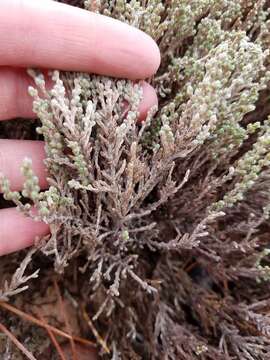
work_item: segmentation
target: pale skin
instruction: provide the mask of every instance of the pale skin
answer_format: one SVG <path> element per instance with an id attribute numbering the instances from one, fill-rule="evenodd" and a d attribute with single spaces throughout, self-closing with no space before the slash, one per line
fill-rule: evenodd
<path id="1" fill-rule="evenodd" d="M 113 19 L 49 0 L 0 0 L 0 121 L 21 117 L 26 118 L 35 118 L 32 109 L 31 99 L 27 92 L 28 86 L 33 83 L 26 72 L 26 68 L 33 67 L 43 69 L 53 69 L 81 71 L 134 80 L 145 79 L 152 76 L 158 69 L 160 62 L 160 55 L 157 45 L 149 36 L 138 30 Z M 40 180 L 41 189 L 47 189 L 46 173 L 43 162 L 45 155 L 43 142 L 37 141 L 0 139 L 0 172 L 6 175 L 10 179 L 12 190 L 18 190 L 22 188 L 23 178 L 20 173 L 20 165 L 25 157 L 31 158 L 33 162 L 33 167 Z M 45 223 L 37 222 L 23 216 L 14 208 L 0 209 L 0 256 L 32 245 L 35 238 L 49 233 L 49 228 Z M 139 108 L 141 121 L 145 118 L 147 111 L 158 101 L 154 89 L 144 80 L 143 85 L 143 98 Z"/>

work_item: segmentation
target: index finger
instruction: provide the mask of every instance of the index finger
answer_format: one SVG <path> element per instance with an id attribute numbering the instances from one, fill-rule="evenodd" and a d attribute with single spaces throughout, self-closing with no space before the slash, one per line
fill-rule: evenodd
<path id="1" fill-rule="evenodd" d="M 56 68 L 62 70 L 69 70 L 89 72 L 104 75 L 134 79 L 142 79 L 153 75 L 156 71 L 160 62 L 159 50 L 152 38 L 141 31 L 119 21 L 105 16 L 74 7 L 49 0 L 1 0 L 0 5 L 0 65 L 27 67 Z"/>

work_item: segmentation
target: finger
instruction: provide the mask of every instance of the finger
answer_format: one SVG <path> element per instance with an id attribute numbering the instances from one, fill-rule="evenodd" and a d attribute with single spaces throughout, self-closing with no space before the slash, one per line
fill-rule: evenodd
<path id="1" fill-rule="evenodd" d="M 46 179 L 47 175 L 44 163 L 43 161 L 45 157 L 44 143 L 41 141 L 15 140 L 10 140 L 0 139 L 0 173 L 4 174 L 10 181 L 12 191 L 13 190 L 21 190 L 23 184 L 25 180 L 20 170 L 23 160 L 27 157 L 32 159 L 33 169 L 34 173 L 39 177 L 39 186 L 43 189 L 47 188 L 47 183 Z"/>
<path id="2" fill-rule="evenodd" d="M 35 238 L 38 236 L 42 237 L 49 233 L 49 226 L 42 222 L 36 222 L 30 218 L 26 217 L 21 213 L 20 213 L 14 208 L 0 210 L 0 256 L 22 249 L 29 246 L 33 245 Z"/>
<path id="3" fill-rule="evenodd" d="M 145 81 L 142 82 L 143 97 L 141 102 L 139 106 L 139 122 L 141 122 L 146 119 L 147 114 L 150 109 L 154 106 L 158 106 L 158 99 L 157 94 L 155 90 L 150 84 Z"/>
<path id="4" fill-rule="evenodd" d="M 33 98 L 28 94 L 28 87 L 34 84 L 24 69 L 14 69 L 10 67 L 0 67 L 0 121 L 14 118 L 19 117 L 28 118 L 32 118 L 36 117 L 33 112 L 32 109 Z"/>
<path id="5" fill-rule="evenodd" d="M 49 0 L 38 1 L 34 0 L 1 0 L 0 11 L 0 65 L 6 65 L 24 67 L 39 67 L 54 68 L 64 70 L 74 70 L 134 79 L 146 78 L 154 74 L 160 63 L 160 55 L 157 45 L 150 37 L 139 30 L 117 20 L 74 7 Z"/>
<path id="6" fill-rule="evenodd" d="M 2 67 L 0 70 L 0 120 L 4 120 L 18 117 L 31 118 L 35 118 L 36 116 L 32 110 L 32 105 L 33 99 L 28 94 L 28 89 L 29 85 L 33 85 L 31 78 L 27 74 L 25 70 L 21 69 L 14 69 L 10 67 Z M 158 102 L 156 93 L 153 87 L 146 82 L 142 80 L 143 98 L 139 108 L 140 114 L 140 121 L 145 118 L 149 109 Z"/>

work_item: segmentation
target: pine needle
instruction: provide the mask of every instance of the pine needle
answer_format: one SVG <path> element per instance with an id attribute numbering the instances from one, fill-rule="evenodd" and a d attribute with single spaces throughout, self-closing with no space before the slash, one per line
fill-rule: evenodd
<path id="1" fill-rule="evenodd" d="M 17 347 L 19 349 L 20 349 L 23 354 L 30 360 L 37 360 L 33 355 L 33 354 L 28 351 L 24 346 L 2 323 L 0 323 L 0 331 L 4 333 Z"/>
<path id="2" fill-rule="evenodd" d="M 7 303 L 0 301 L 0 307 L 1 307 L 24 319 L 37 325 L 43 328 L 51 330 L 53 333 L 63 337 L 70 340 L 72 338 L 73 340 L 82 344 L 87 345 L 92 347 L 96 347 L 96 344 L 91 341 L 75 336 L 71 336 L 71 335 L 48 324 L 43 323 L 42 321 L 38 319 L 33 316 L 26 313 Z"/>
<path id="3" fill-rule="evenodd" d="M 110 351 L 106 343 L 103 339 L 99 334 L 95 327 L 94 327 L 93 323 L 87 313 L 85 309 L 86 308 L 82 308 L 82 310 L 83 316 L 92 332 L 95 337 L 97 341 L 102 347 L 107 354 L 110 354 Z"/>
<path id="4" fill-rule="evenodd" d="M 53 284 L 54 283 L 55 290 L 57 294 L 59 306 L 65 323 L 65 325 L 70 334 L 72 334 L 71 328 L 68 319 L 65 308 L 65 305 L 63 301 L 59 287 L 57 282 L 54 278 Z M 71 336 L 70 341 L 70 343 L 72 351 L 72 354 L 73 360 L 78 360 L 78 356 L 77 356 L 75 344 L 73 339 Z"/>
<path id="5" fill-rule="evenodd" d="M 47 331 L 49 336 L 51 340 L 51 341 L 55 347 L 58 354 L 61 360 L 67 360 L 65 356 L 61 347 L 52 331 L 47 326 L 46 328 L 46 332 Z M 42 321 L 45 325 L 46 327 L 46 322 L 44 318 L 40 315 L 40 317 Z"/>

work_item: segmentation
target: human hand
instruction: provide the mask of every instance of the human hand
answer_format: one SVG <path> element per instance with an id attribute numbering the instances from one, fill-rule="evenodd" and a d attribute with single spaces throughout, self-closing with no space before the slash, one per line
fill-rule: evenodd
<path id="1" fill-rule="evenodd" d="M 29 118 L 35 118 L 32 109 L 32 102 L 27 90 L 32 81 L 26 72 L 26 68 L 30 67 L 76 71 L 81 71 L 136 80 L 147 78 L 155 73 L 160 63 L 160 54 L 157 46 L 151 38 L 142 32 L 116 20 L 67 5 L 48 0 L 1 0 L 0 5 L 0 121 L 18 117 Z M 45 168 L 43 162 L 45 155 L 43 142 L 39 141 L 13 140 L 2 139 L 0 143 L 0 171 L 10 179 L 12 190 L 20 190 L 24 180 L 19 170 L 24 157 L 32 158 L 33 168 L 40 180 L 40 189 L 46 189 L 47 185 Z M 0 256 L 23 248 L 32 245 L 36 236 L 44 236 L 50 231 L 46 224 L 25 217 L 14 208 L 0 209 Z M 157 97 L 153 88 L 144 81 L 143 86 L 143 99 L 139 109 L 141 120 L 145 117 L 148 109 L 157 103 Z"/>

